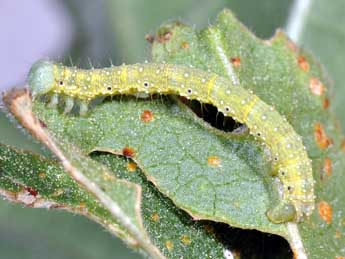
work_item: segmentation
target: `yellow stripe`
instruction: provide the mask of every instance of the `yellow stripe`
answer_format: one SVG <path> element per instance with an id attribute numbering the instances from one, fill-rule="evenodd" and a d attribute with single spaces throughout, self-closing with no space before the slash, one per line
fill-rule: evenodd
<path id="1" fill-rule="evenodd" d="M 242 108 L 244 108 L 243 119 L 245 121 L 246 121 L 249 114 L 250 113 L 257 102 L 259 100 L 257 96 L 253 95 L 251 96 L 254 96 L 254 99 L 247 105 Z"/>
<path id="2" fill-rule="evenodd" d="M 120 77 L 120 81 L 122 85 L 128 85 L 128 84 L 127 80 L 128 81 L 127 77 L 128 75 L 127 70 L 127 66 L 122 66 L 122 69 Z"/>
<path id="3" fill-rule="evenodd" d="M 215 85 L 215 82 L 218 77 L 218 75 L 213 75 L 211 79 L 207 82 L 207 99 L 210 100 L 210 96 L 211 92 L 213 89 Z"/>
<path id="4" fill-rule="evenodd" d="M 168 82 L 169 84 L 169 80 L 168 80 L 170 75 L 169 68 L 167 65 L 162 65 L 162 67 L 160 68 L 163 73 L 165 81 L 165 86 L 166 88 L 169 87 Z"/>

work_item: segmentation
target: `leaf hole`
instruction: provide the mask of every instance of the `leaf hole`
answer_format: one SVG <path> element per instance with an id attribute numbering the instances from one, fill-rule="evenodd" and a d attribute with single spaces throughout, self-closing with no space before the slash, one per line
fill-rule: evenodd
<path id="1" fill-rule="evenodd" d="M 233 118 L 225 116 L 224 115 L 223 113 L 218 111 L 217 107 L 211 104 L 205 104 L 195 100 L 190 101 L 185 98 L 181 97 L 180 98 L 181 100 L 192 109 L 197 116 L 201 118 L 212 126 L 216 128 L 225 132 L 232 132 L 239 128 L 239 127 L 243 126 L 243 124 L 236 122 Z"/>

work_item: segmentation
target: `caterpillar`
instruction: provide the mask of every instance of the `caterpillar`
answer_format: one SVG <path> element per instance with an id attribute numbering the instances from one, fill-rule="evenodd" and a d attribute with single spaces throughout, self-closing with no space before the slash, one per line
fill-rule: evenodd
<path id="1" fill-rule="evenodd" d="M 215 106 L 226 116 L 230 116 L 237 121 L 246 124 L 251 134 L 264 143 L 269 149 L 272 156 L 272 175 L 280 180 L 280 192 L 281 200 L 265 213 L 272 223 L 284 223 L 290 221 L 299 222 L 311 215 L 314 209 L 314 182 L 311 163 L 300 136 L 296 133 L 291 125 L 271 106 L 262 101 L 258 96 L 238 85 L 234 85 L 230 80 L 213 73 L 194 68 L 170 64 L 140 64 L 116 66 L 100 69 L 83 70 L 72 67 L 68 67 L 45 60 L 40 60 L 33 65 L 28 76 L 28 82 L 33 98 L 44 95 L 48 95 L 50 99 L 49 105 L 54 108 L 59 102 L 59 95 L 65 100 L 65 113 L 69 113 L 77 101 L 80 108 L 80 114 L 85 115 L 88 110 L 88 103 L 96 97 L 109 96 L 121 94 L 173 94 L 183 96 L 189 99 L 195 99 L 203 103 L 209 103 Z"/>

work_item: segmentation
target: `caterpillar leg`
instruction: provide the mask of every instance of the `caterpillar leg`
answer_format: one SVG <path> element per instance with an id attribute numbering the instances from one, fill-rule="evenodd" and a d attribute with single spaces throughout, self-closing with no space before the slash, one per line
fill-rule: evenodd
<path id="1" fill-rule="evenodd" d="M 59 102 L 59 98 L 57 94 L 53 94 L 55 95 L 52 95 L 50 100 L 48 104 L 46 105 L 50 108 L 56 108 Z"/>
<path id="2" fill-rule="evenodd" d="M 80 116 L 85 116 L 87 114 L 88 108 L 88 103 L 82 102 L 81 102 L 79 106 L 79 112 Z"/>
<path id="3" fill-rule="evenodd" d="M 281 201 L 278 205 L 269 210 L 266 214 L 269 220 L 272 222 L 277 224 L 295 220 L 297 215 L 296 209 L 294 205 L 290 203 L 285 201 Z"/>
<path id="4" fill-rule="evenodd" d="M 70 112 L 73 108 L 74 104 L 74 102 L 73 98 L 69 97 L 67 97 L 65 101 L 65 105 L 64 114 L 66 114 Z"/>
<path id="5" fill-rule="evenodd" d="M 239 128 L 234 129 L 232 133 L 236 134 L 241 135 L 247 132 L 248 131 L 248 127 L 244 124 L 238 127 Z"/>

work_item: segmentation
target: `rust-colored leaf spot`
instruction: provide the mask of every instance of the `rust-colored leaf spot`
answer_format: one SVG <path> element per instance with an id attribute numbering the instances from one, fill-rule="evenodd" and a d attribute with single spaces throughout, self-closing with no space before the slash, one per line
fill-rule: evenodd
<path id="1" fill-rule="evenodd" d="M 328 224 L 330 224 L 332 221 L 332 207 L 329 205 L 330 204 L 324 201 L 321 201 L 319 204 L 319 213 L 321 218 Z"/>
<path id="2" fill-rule="evenodd" d="M 39 178 L 43 179 L 44 178 L 46 177 L 46 173 L 44 172 L 39 172 L 38 174 Z"/>
<path id="3" fill-rule="evenodd" d="M 166 31 L 159 33 L 157 39 L 157 41 L 161 43 L 165 43 L 169 41 L 172 36 L 172 32 L 170 31 Z"/>
<path id="4" fill-rule="evenodd" d="M 151 44 L 154 42 L 154 36 L 151 34 L 146 34 L 145 36 L 145 40 Z"/>
<path id="5" fill-rule="evenodd" d="M 181 48 L 186 49 L 190 48 L 189 47 L 189 43 L 188 42 L 184 42 L 181 44 Z"/>
<path id="6" fill-rule="evenodd" d="M 341 257 L 337 256 L 336 259 L 345 259 L 345 257 Z"/>
<path id="7" fill-rule="evenodd" d="M 147 123 L 152 121 L 153 119 L 154 121 L 154 115 L 152 111 L 148 110 L 144 110 L 141 115 L 141 117 L 140 115 L 142 121 Z"/>
<path id="8" fill-rule="evenodd" d="M 79 207 L 81 208 L 85 208 L 86 207 L 86 203 L 82 201 L 82 202 L 79 203 Z"/>
<path id="9" fill-rule="evenodd" d="M 151 216 L 152 221 L 157 222 L 160 220 L 160 215 L 159 217 L 158 213 L 153 213 Z"/>
<path id="10" fill-rule="evenodd" d="M 308 62 L 304 56 L 299 56 L 297 62 L 298 60 L 298 64 L 301 69 L 306 72 L 308 72 L 310 68 L 310 66 Z"/>
<path id="11" fill-rule="evenodd" d="M 324 165 L 323 169 L 326 176 L 329 177 L 332 175 L 332 163 L 331 159 L 327 157 L 327 159 L 326 157 L 324 161 Z"/>
<path id="12" fill-rule="evenodd" d="M 40 126 L 43 128 L 47 128 L 47 126 L 45 122 L 40 119 L 39 120 Z"/>
<path id="13" fill-rule="evenodd" d="M 127 167 L 128 171 L 131 172 L 135 172 L 137 168 L 137 164 L 133 162 L 129 161 L 131 162 L 128 162 Z"/>
<path id="14" fill-rule="evenodd" d="M 328 98 L 324 98 L 323 103 L 323 107 L 324 109 L 328 109 L 330 105 L 330 100 Z"/>
<path id="15" fill-rule="evenodd" d="M 322 83 L 318 78 L 314 78 L 314 77 L 310 79 L 309 83 L 309 87 L 313 94 L 318 95 L 316 96 L 320 96 L 324 93 L 325 89 L 324 85 Z"/>
<path id="16" fill-rule="evenodd" d="M 33 189 L 35 188 L 30 187 L 26 186 L 28 187 L 25 187 L 25 190 L 30 193 L 30 195 L 34 196 L 35 198 L 38 194 L 37 190 Z"/>
<path id="17" fill-rule="evenodd" d="M 135 153 L 135 150 L 133 148 L 129 147 L 124 147 L 122 151 L 122 154 L 127 157 L 129 158 L 134 157 Z"/>
<path id="18" fill-rule="evenodd" d="M 314 127 L 314 136 L 316 141 L 319 146 L 323 149 L 327 148 L 327 147 L 333 143 L 332 139 L 328 137 L 326 133 L 321 124 L 322 123 L 316 123 Z"/>
<path id="19" fill-rule="evenodd" d="M 191 243 L 192 242 L 190 237 L 186 235 L 182 235 L 180 238 L 180 239 L 184 245 L 190 245 Z"/>
<path id="20" fill-rule="evenodd" d="M 336 230 L 335 237 L 336 238 L 338 239 L 341 238 L 342 235 L 340 231 L 338 230 Z"/>
<path id="21" fill-rule="evenodd" d="M 173 242 L 169 240 L 168 241 L 167 240 L 165 244 L 166 248 L 170 251 L 173 250 L 174 246 Z"/>
<path id="22" fill-rule="evenodd" d="M 231 58 L 230 59 L 231 64 L 232 63 L 234 67 L 240 67 L 241 63 L 241 61 L 240 57 L 233 57 Z"/>
<path id="23" fill-rule="evenodd" d="M 221 159 L 217 156 L 209 156 L 208 159 L 208 164 L 211 166 L 216 167 L 220 167 L 221 165 Z"/>

